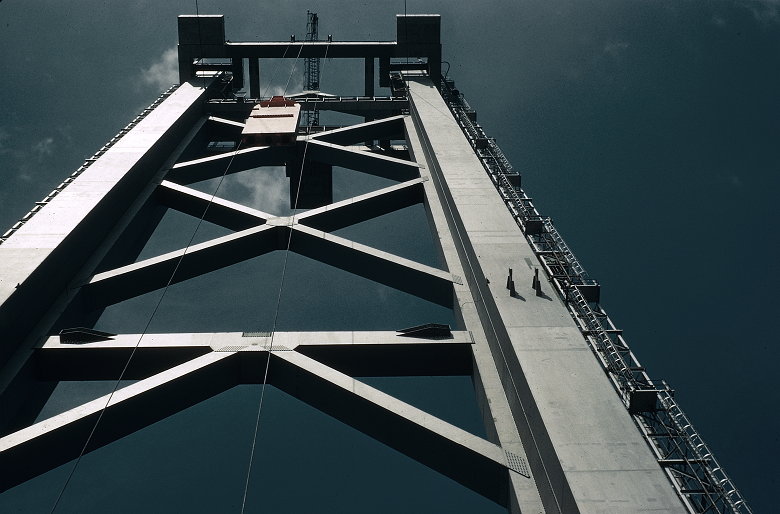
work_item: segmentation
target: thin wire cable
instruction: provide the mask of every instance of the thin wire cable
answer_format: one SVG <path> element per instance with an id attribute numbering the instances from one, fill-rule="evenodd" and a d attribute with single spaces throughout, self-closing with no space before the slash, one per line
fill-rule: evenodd
<path id="1" fill-rule="evenodd" d="M 198 47 L 199 57 L 199 61 L 203 64 L 202 46 L 201 27 L 201 21 L 199 17 L 199 11 L 198 0 L 195 0 L 196 8 L 196 15 L 198 30 L 198 38 L 199 42 Z M 206 79 L 205 74 L 202 78 L 203 78 L 203 86 L 205 89 Z M 197 77 L 197 70 L 196 75 Z"/>
<path id="2" fill-rule="evenodd" d="M 162 294 L 159 298 L 153 311 L 120 374 L 88 437 L 55 502 L 49 514 L 53 514 L 59 503 L 95 432 L 102 419 L 104 414 L 128 368 L 159 307 L 169 288 L 182 261 L 194 239 L 230 167 L 241 146 L 240 140 L 228 164 L 223 173 L 217 186 L 201 216 L 196 227 L 165 286 Z"/>
<path id="3" fill-rule="evenodd" d="M 230 160 L 204 210 L 193 233 L 177 263 L 153 311 L 120 374 L 88 437 L 79 454 L 49 514 L 54 513 L 82 458 L 102 418 L 130 364 L 136 352 L 168 290 L 182 261 L 193 241 L 213 201 L 216 196 L 233 161 L 240 149 L 241 141 L 239 141 Z M 196 0 L 196 18 L 198 22 L 199 50 L 202 53 L 198 1 Z M 280 66 L 281 60 L 273 74 L 265 93 L 267 93 Z M 285 93 L 289 84 L 295 64 L 285 87 Z M 289 43 L 283 55 L 283 59 L 289 49 Z M 302 46 L 295 62 L 296 65 L 302 49 Z M 202 83 L 205 90 L 205 75 Z"/>
<path id="4" fill-rule="evenodd" d="M 406 57 L 406 64 L 410 63 L 409 62 L 409 42 L 408 27 L 407 6 L 407 2 L 408 1 L 404 0 L 404 35 L 405 39 Z"/>
<path id="5" fill-rule="evenodd" d="M 283 92 L 283 97 L 285 93 L 286 95 L 286 90 L 288 89 L 291 78 L 294 73 L 295 68 L 297 65 L 298 60 L 301 54 L 303 46 L 304 46 L 304 42 L 302 42 L 298 53 L 294 62 L 293 67 L 289 76 Z M 289 43 L 288 46 L 289 48 Z M 326 49 L 328 48 L 327 46 Z"/>
<path id="6" fill-rule="evenodd" d="M 196 227 L 165 286 L 162 294 L 158 300 L 153 311 L 120 374 L 88 437 L 80 452 L 78 457 L 55 501 L 55 502 L 49 514 L 53 514 L 60 502 L 64 493 L 72 478 L 92 438 L 104 415 L 106 410 L 119 386 L 136 352 L 168 290 L 183 259 L 192 243 L 223 181 L 235 157 L 240 149 L 241 144 L 240 140 L 225 170 L 221 176 L 216 188 L 205 208 L 203 213 L 200 218 Z M 302 49 L 301 45 L 294 65 L 285 87 L 285 94 Z M 281 285 L 280 292 L 277 304 L 277 316 L 278 314 L 278 307 L 281 296 Z M 199 19 L 197 0 L 196 1 L 196 15 Z M 290 238 L 288 241 L 288 246 L 287 251 L 289 251 Z M 268 363 L 266 366 L 266 379 L 267 377 Z M 285 56 L 289 48 L 289 44 L 284 54 Z M 308 140 L 304 152 L 304 156 L 308 144 Z M 284 277 L 284 271 L 283 269 L 282 284 Z M 299 182 L 298 193 L 300 189 L 300 180 Z M 276 317 L 275 315 L 274 328 L 276 323 Z M 296 194 L 296 207 L 297 205 L 297 192 Z M 271 79 L 276 75 L 276 70 Z M 204 79 L 204 89 L 205 87 L 205 76 Z M 258 423 L 259 421 L 259 411 L 258 413 Z M 200 27 L 198 27 L 199 31 L 200 38 Z"/>
<path id="7" fill-rule="evenodd" d="M 261 98 L 265 98 L 270 88 L 273 83 L 273 80 L 281 65 L 282 61 L 285 57 L 290 47 L 290 43 L 289 42 L 281 59 L 280 58 L 268 84 Z"/>
<path id="8" fill-rule="evenodd" d="M 261 413 L 270 365 L 271 351 L 276 331 L 279 310 L 292 236 L 301 185 L 303 178 L 303 172 L 306 155 L 310 139 L 306 139 L 306 143 L 304 148 L 299 178 L 296 190 L 295 201 L 293 205 L 293 215 L 291 220 L 282 273 L 269 346 L 267 352 L 267 357 L 255 426 L 244 492 L 242 501 L 241 514 L 244 514 L 248 489 L 256 446 L 259 423 Z M 318 96 L 314 103 L 314 111 L 316 112 L 317 104 L 320 98 Z M 330 46 L 329 43 L 326 47 L 324 59 L 327 59 L 327 54 Z M 320 75 L 320 84 L 322 84 L 322 78 L 324 69 L 324 65 Z M 307 125 L 307 132 L 311 133 L 311 125 Z M 295 67 L 294 64 L 290 77 L 294 71 Z M 302 51 L 303 43 L 300 47 Z"/>
<path id="9" fill-rule="evenodd" d="M 49 514 L 53 514 L 59 503 L 94 434 L 124 375 L 138 347 L 153 319 L 169 287 L 182 260 L 193 240 L 231 164 L 240 146 L 240 141 L 215 191 L 205 209 L 194 232 L 177 263 L 175 268 L 165 287 L 165 288 L 129 357 L 97 419 L 85 443 L 80 452 L 78 457 L 65 482 Z M 195 0 L 196 8 L 196 18 L 198 26 L 199 53 L 202 54 L 202 43 L 198 0 Z M 204 75 L 203 80 L 203 88 L 206 89 L 206 80 Z M 198 59 L 203 59 L 200 54 Z"/>

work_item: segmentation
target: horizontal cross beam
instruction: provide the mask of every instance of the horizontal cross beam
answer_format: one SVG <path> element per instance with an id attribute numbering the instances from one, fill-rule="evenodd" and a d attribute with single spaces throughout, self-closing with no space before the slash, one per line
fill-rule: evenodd
<path id="1" fill-rule="evenodd" d="M 141 380 L 213 351 L 249 351 L 272 348 L 295 350 L 350 376 L 443 376 L 470 375 L 472 370 L 471 349 L 472 341 L 469 332 L 453 331 L 450 337 L 438 339 L 406 337 L 390 331 L 339 332 L 277 332 L 270 336 L 239 332 L 225 333 L 125 334 L 114 336 L 111 340 L 78 344 L 61 342 L 59 336 L 51 336 L 35 351 L 37 378 L 44 381 L 75 380 L 117 380 L 121 376 L 127 380 Z M 127 368 L 122 376 L 125 363 Z"/>
<path id="2" fill-rule="evenodd" d="M 316 110 L 321 111 L 333 111 L 360 116 L 370 116 L 376 118 L 392 116 L 394 111 L 410 108 L 408 98 L 376 97 L 336 97 L 334 98 L 312 99 L 295 99 L 301 106 L 302 111 Z M 204 104 L 205 111 L 211 113 L 241 113 L 247 117 L 254 103 L 227 99 L 212 99 Z"/>
<path id="3" fill-rule="evenodd" d="M 235 42 L 229 41 L 222 44 L 203 44 L 179 45 L 179 53 L 180 59 L 187 56 L 207 58 L 358 58 L 405 58 L 410 56 L 423 57 L 437 55 L 441 48 L 441 44 L 399 44 L 394 41 L 379 42 L 319 41 L 265 42 Z"/>
<path id="4" fill-rule="evenodd" d="M 507 453 L 499 447 L 297 352 L 235 352 L 211 352 L 118 390 L 111 396 L 107 395 L 16 432 L 0 439 L 0 468 L 16 471 L 0 475 L 0 491 L 5 490 L 77 457 L 82 447 L 73 441 L 86 441 L 102 412 L 100 422 L 85 449 L 87 453 L 242 383 L 263 383 L 265 378 L 263 363 L 268 362 L 268 383 L 354 428 L 504 506 L 508 503 L 509 462 Z"/>

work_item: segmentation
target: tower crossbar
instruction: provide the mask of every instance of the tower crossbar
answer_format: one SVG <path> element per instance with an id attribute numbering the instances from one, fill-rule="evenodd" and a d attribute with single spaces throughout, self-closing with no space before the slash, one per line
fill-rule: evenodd
<path id="1" fill-rule="evenodd" d="M 306 42 L 229 42 L 221 16 L 179 16 L 179 81 L 0 238 L 0 470 L 0 491 L 13 488 L 64 464 L 88 454 L 243 384 L 270 385 L 514 513 L 683 512 L 749 513 L 749 507 L 675 400 L 667 383 L 651 379 L 599 302 L 600 284 L 586 272 L 549 218 L 540 215 L 503 152 L 476 121 L 476 113 L 441 70 L 441 21 L 439 15 L 398 15 L 395 42 L 319 42 L 316 13 L 308 13 Z M 435 319 L 416 327 L 307 331 L 258 328 L 254 318 L 235 331 L 111 333 L 94 329 L 104 309 L 219 272 L 233 272 L 245 262 L 276 252 L 302 256 L 325 269 L 355 277 L 452 316 L 454 327 Z M 242 137 L 260 94 L 260 59 L 304 57 L 307 90 L 283 101 L 311 117 L 283 142 L 250 147 Z M 484 426 L 484 437 L 477 436 L 356 377 L 470 376 Z M 341 230 L 413 207 L 422 210 L 438 261 L 426 264 L 345 236 Z M 242 173 L 284 167 L 290 184 L 292 215 L 278 215 L 264 205 L 245 205 L 198 189 L 196 184 Z M 165 211 L 220 227 L 222 235 L 141 256 Z M 365 96 L 320 95 L 319 58 L 364 58 Z M 39 420 L 61 382 L 113 381 L 116 391 Z M 384 186 L 333 201 L 333 166 L 383 181 Z M 355 124 L 318 127 L 321 109 L 356 116 Z M 390 88 L 388 97 L 374 94 L 376 62 L 379 88 Z M 240 279 L 253 285 L 259 279 L 250 273 Z M 410 229 L 399 224 L 382 235 Z M 248 95 L 239 93 L 248 74 Z"/>

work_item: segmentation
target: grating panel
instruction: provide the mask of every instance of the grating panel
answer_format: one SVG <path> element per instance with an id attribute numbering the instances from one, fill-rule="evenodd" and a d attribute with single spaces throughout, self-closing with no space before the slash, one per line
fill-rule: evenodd
<path id="1" fill-rule="evenodd" d="M 530 478 L 531 475 L 526 462 L 522 457 L 508 451 L 505 452 L 507 459 L 507 464 L 508 468 L 526 477 Z"/>
<path id="2" fill-rule="evenodd" d="M 269 347 L 266 345 L 256 345 L 254 344 L 247 347 L 244 347 L 243 351 L 268 351 Z M 294 351 L 287 347 L 279 345 L 274 345 L 270 347 L 270 351 Z"/>

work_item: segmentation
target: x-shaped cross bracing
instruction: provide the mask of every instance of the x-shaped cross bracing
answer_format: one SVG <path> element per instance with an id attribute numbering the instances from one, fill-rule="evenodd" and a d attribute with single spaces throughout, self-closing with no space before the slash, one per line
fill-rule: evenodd
<path id="1" fill-rule="evenodd" d="M 379 175 L 406 179 L 402 183 L 288 217 L 278 217 L 206 194 L 166 180 L 158 188 L 158 200 L 166 206 L 239 232 L 95 275 L 81 284 L 86 310 L 90 311 L 159 289 L 169 283 L 176 283 L 277 250 L 289 249 L 294 252 L 449 308 L 453 307 L 452 274 L 336 236 L 330 232 L 422 202 L 425 196 L 418 165 L 411 162 L 344 147 L 321 139 L 349 142 L 367 135 L 380 136 L 398 133 L 403 116 L 308 136 L 306 155 L 323 162 L 333 163 Z M 171 171 L 187 170 L 186 176 L 211 177 L 216 168 L 222 173 L 232 158 L 229 172 L 257 167 L 264 152 L 280 156 L 280 147 L 259 147 L 178 164 Z"/>
<path id="2" fill-rule="evenodd" d="M 122 335 L 111 341 L 69 345 L 52 336 L 36 352 L 38 372 L 42 380 L 88 380 L 118 378 L 122 362 L 135 347 L 139 358 L 124 378 L 141 380 L 116 391 L 111 398 L 104 396 L 0 439 L 0 467 L 16 471 L 3 477 L 0 489 L 8 488 L 77 457 L 81 449 L 71 441 L 85 441 L 104 407 L 100 428 L 94 434 L 86 451 L 91 451 L 240 384 L 268 383 L 502 505 L 506 506 L 509 470 L 528 475 L 526 470 L 517 466 L 518 457 L 485 440 L 350 377 L 343 370 L 362 375 L 463 375 L 471 372 L 471 339 L 467 332 L 454 332 L 449 339 L 431 340 L 400 337 L 394 332 L 275 333 L 272 347 L 271 337 L 254 337 L 239 333 Z M 270 358 L 266 379 L 265 361 Z"/>
<path id="3" fill-rule="evenodd" d="M 452 308 L 452 277 L 450 273 L 336 236 L 329 232 L 423 201 L 422 177 L 290 217 L 277 217 L 216 198 L 209 204 L 211 196 L 168 182 L 163 182 L 160 187 L 162 201 L 183 212 L 199 215 L 206 211 L 204 219 L 234 230 L 254 224 L 235 233 L 95 275 L 81 284 L 87 311 L 116 303 L 164 287 L 170 281 L 176 283 L 277 250 L 288 248 L 294 252 L 447 307 Z"/>
<path id="4" fill-rule="evenodd" d="M 398 181 L 405 181 L 419 177 L 419 167 L 418 163 L 344 146 L 350 144 L 373 139 L 403 139 L 403 115 L 394 117 L 301 137 L 294 146 L 254 147 L 175 164 L 167 175 L 167 179 L 180 184 L 187 184 L 235 173 L 262 166 L 280 166 L 293 161 L 303 154 L 305 148 L 307 159 L 355 170 L 368 174 Z"/>
<path id="5" fill-rule="evenodd" d="M 273 338 L 240 333 L 119 335 L 105 342 L 66 344 L 53 335 L 35 351 L 38 380 L 140 380 L 105 396 L 0 438 L 0 469 L 15 469 L 13 474 L 0 474 L 0 490 L 6 489 L 77 457 L 84 442 L 100 421 L 85 451 L 89 452 L 240 384 L 268 383 L 455 480 L 503 506 L 509 503 L 509 470 L 529 477 L 524 459 L 350 377 L 363 376 L 470 375 L 474 366 L 469 332 L 456 332 L 442 340 L 404 338 L 393 332 L 302 332 L 274 334 Z M 424 178 L 417 163 L 340 146 L 370 139 L 398 139 L 403 133 L 403 116 L 399 116 L 303 137 L 297 144 L 306 146 L 306 158 L 400 181 L 395 185 L 288 217 L 279 217 L 205 194 L 182 185 L 260 166 L 279 165 L 301 156 L 295 147 L 258 147 L 177 164 L 168 175 L 157 189 L 157 200 L 163 205 L 236 231 L 232 234 L 92 276 L 81 283 L 86 310 L 96 309 L 277 250 L 289 250 L 452 309 L 453 305 L 453 275 L 337 236 L 330 232 L 425 201 Z M 228 132 L 241 129 L 239 123 L 215 119 Z"/>

